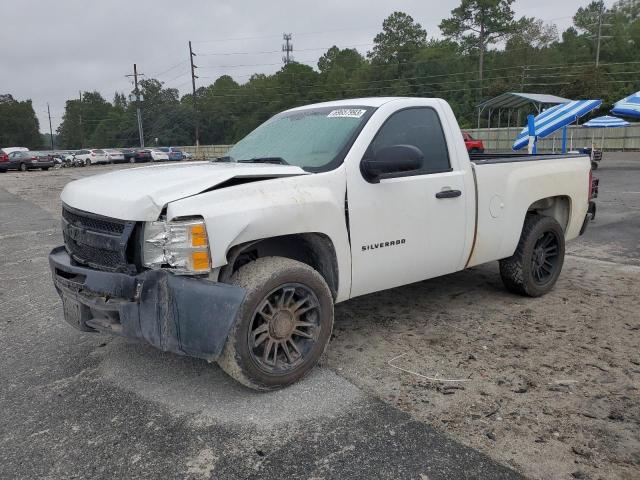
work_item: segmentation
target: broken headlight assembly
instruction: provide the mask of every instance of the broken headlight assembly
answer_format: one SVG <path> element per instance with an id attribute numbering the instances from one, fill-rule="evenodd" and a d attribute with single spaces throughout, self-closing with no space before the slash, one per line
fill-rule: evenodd
<path id="1" fill-rule="evenodd" d="M 144 226 L 143 243 L 143 266 L 153 269 L 169 268 L 177 274 L 204 274 L 209 272 L 211 268 L 211 263 L 208 239 L 204 220 L 199 220 L 190 219 L 186 220 L 160 221 L 146 222 Z"/>

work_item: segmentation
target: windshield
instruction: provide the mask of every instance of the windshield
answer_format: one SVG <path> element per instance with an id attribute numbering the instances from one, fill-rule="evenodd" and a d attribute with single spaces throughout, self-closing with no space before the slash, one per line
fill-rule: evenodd
<path id="1" fill-rule="evenodd" d="M 329 170 L 341 162 L 354 139 L 373 111 L 371 107 L 323 107 L 282 113 L 273 117 L 238 142 L 228 153 L 226 159 L 230 161 L 243 161 L 273 159 L 281 159 L 284 163 L 301 167 L 313 171 Z"/>

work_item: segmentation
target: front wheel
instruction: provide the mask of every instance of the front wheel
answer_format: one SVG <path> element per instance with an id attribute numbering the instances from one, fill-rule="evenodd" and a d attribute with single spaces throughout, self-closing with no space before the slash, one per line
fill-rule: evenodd
<path id="1" fill-rule="evenodd" d="M 516 251 L 513 256 L 500 261 L 500 275 L 505 286 L 510 292 L 532 297 L 539 297 L 549 292 L 557 281 L 563 265 L 565 250 L 565 241 L 563 229 L 554 218 L 535 214 L 527 214 L 521 235 Z"/>
<path id="2" fill-rule="evenodd" d="M 308 265 L 291 259 L 279 257 L 263 257 L 243 266 L 231 277 L 230 283 L 243 287 L 246 291 L 246 297 L 240 308 L 236 322 L 230 333 L 218 363 L 226 373 L 247 387 L 258 390 L 273 390 L 287 386 L 306 376 L 318 361 L 327 346 L 333 326 L 333 298 L 330 290 L 322 276 Z"/>
<path id="3" fill-rule="evenodd" d="M 86 159 L 85 161 L 85 165 L 88 166 L 92 165 L 91 164 L 91 160 L 90 159 Z"/>
<path id="4" fill-rule="evenodd" d="M 20 163 L 19 168 L 20 171 L 25 172 L 29 169 L 25 163 Z"/>

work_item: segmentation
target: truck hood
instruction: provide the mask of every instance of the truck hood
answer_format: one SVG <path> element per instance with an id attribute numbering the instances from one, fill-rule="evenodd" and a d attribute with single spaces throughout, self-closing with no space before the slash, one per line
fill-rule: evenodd
<path id="1" fill-rule="evenodd" d="M 207 191 L 232 179 L 242 179 L 246 181 L 254 181 L 308 174 L 301 167 L 284 165 L 264 164 L 190 162 L 176 165 L 161 165 L 119 170 L 74 181 L 68 184 L 63 190 L 61 196 L 63 203 L 77 209 L 117 219 L 139 221 L 157 219 L 165 205 L 171 202 Z"/>

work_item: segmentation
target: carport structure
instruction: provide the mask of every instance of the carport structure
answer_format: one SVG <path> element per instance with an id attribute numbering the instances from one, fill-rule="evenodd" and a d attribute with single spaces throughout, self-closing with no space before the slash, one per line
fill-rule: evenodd
<path id="1" fill-rule="evenodd" d="M 530 107 L 535 108 L 535 114 L 540 114 L 545 107 L 570 102 L 571 100 L 557 96 L 548 94 L 524 93 L 508 92 L 487 100 L 477 105 L 477 128 L 481 128 L 481 120 L 483 115 L 486 111 L 487 124 L 487 128 L 491 128 L 492 117 L 497 111 L 497 123 L 493 126 L 498 128 L 502 126 L 502 122 L 504 118 L 503 113 L 506 113 L 507 121 L 507 127 L 511 127 L 512 115 L 515 110 L 516 116 L 515 121 L 517 126 L 521 126 L 520 119 L 520 110 L 528 106 L 525 114 L 532 113 Z"/>

